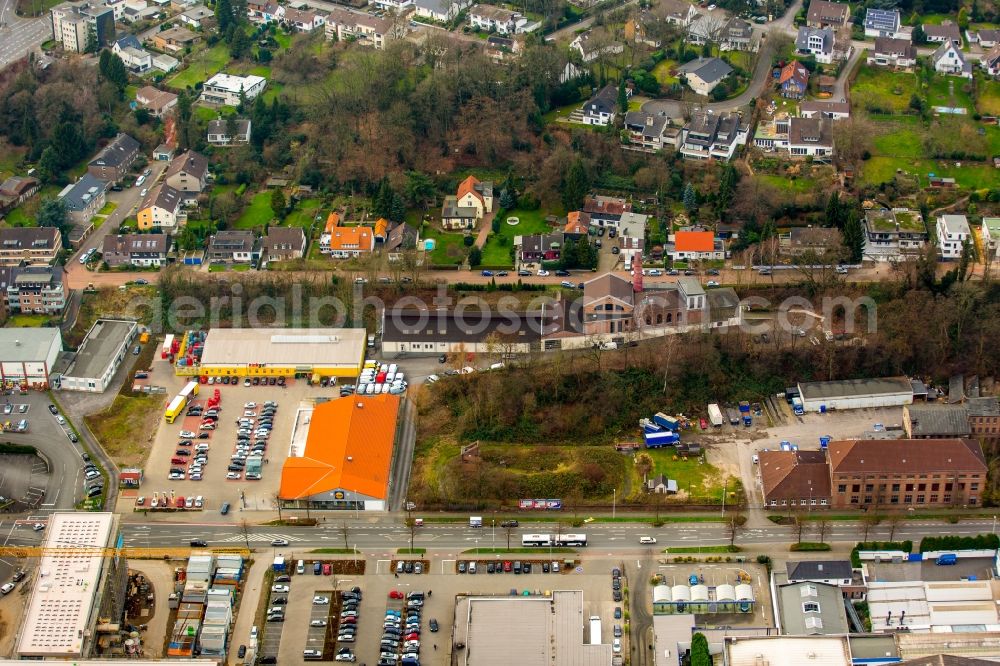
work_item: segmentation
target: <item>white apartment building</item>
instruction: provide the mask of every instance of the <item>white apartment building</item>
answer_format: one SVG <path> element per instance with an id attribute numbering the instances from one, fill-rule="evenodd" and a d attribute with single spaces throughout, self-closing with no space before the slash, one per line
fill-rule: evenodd
<path id="1" fill-rule="evenodd" d="M 963 246 L 970 236 L 970 229 L 968 221 L 965 215 L 942 215 L 938 217 L 936 226 L 939 254 L 943 260 L 952 260 L 960 258 Z"/>

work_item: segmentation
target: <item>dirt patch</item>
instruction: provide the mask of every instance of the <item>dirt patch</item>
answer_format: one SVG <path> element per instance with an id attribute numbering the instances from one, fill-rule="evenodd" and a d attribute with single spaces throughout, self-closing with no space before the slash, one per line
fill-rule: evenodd
<path id="1" fill-rule="evenodd" d="M 118 395 L 108 409 L 85 417 L 86 424 L 108 454 L 119 467 L 144 466 L 150 451 L 157 431 L 158 421 L 166 404 L 166 399 L 163 395 L 151 394 L 132 397 Z"/>

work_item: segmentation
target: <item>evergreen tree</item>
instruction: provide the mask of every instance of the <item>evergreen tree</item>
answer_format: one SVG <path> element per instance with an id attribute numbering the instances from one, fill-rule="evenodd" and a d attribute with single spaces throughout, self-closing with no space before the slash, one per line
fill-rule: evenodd
<path id="1" fill-rule="evenodd" d="M 99 58 L 99 73 L 103 78 L 108 79 L 109 56 L 111 55 L 111 50 L 105 49 L 101 51 Z"/>
<path id="2" fill-rule="evenodd" d="M 957 268 L 957 277 L 958 281 L 963 282 L 966 280 L 970 266 L 974 258 L 974 248 L 969 237 L 963 243 L 959 264 Z"/>
<path id="3" fill-rule="evenodd" d="M 67 222 L 67 212 L 65 200 L 53 197 L 46 197 L 41 200 L 37 215 L 37 222 L 39 227 L 48 227 L 61 228 L 65 226 Z"/>
<path id="4" fill-rule="evenodd" d="M 716 199 L 716 212 L 721 217 L 728 209 L 732 201 L 735 186 L 737 178 L 737 173 L 735 167 L 731 164 L 727 163 L 723 170 Z"/>
<path id="5" fill-rule="evenodd" d="M 110 53 L 108 60 L 108 66 L 106 76 L 107 80 L 114 84 L 120 92 L 124 90 L 128 84 L 128 73 L 123 61 L 117 54 Z"/>
<path id="6" fill-rule="evenodd" d="M 560 266 L 564 269 L 577 268 L 579 260 L 577 254 L 577 243 L 571 238 L 566 238 L 563 247 L 560 257 Z"/>
<path id="7" fill-rule="evenodd" d="M 373 202 L 373 212 L 376 217 L 389 219 L 391 216 L 394 193 L 388 179 L 383 178 L 380 184 Z"/>
<path id="8" fill-rule="evenodd" d="M 698 198 L 696 190 L 690 182 L 686 183 L 683 191 L 682 200 L 683 204 L 688 211 L 692 212 L 696 210 L 698 206 Z"/>
<path id="9" fill-rule="evenodd" d="M 239 99 L 237 107 L 237 113 L 241 114 L 246 112 L 247 106 L 247 100 L 245 91 L 241 83 L 239 95 Z"/>
<path id="10" fill-rule="evenodd" d="M 619 81 L 618 94 L 618 104 L 620 112 L 623 117 L 628 110 L 628 98 L 625 79 L 624 77 Z"/>
<path id="11" fill-rule="evenodd" d="M 394 222 L 402 222 L 405 220 L 406 206 L 404 199 L 397 193 L 393 192 L 389 212 L 387 219 Z"/>
<path id="12" fill-rule="evenodd" d="M 830 196 L 827 203 L 825 212 L 826 222 L 826 226 L 839 228 L 843 226 L 841 219 L 841 210 L 838 192 L 833 192 Z"/>
<path id="13" fill-rule="evenodd" d="M 507 210 L 513 210 L 517 205 L 516 195 L 509 189 L 505 188 L 501 190 L 499 201 L 501 207 Z"/>
<path id="14" fill-rule="evenodd" d="M 562 201 L 567 211 L 577 210 L 582 207 L 584 199 L 589 191 L 591 185 L 589 176 L 583 163 L 580 159 L 576 159 L 570 167 L 564 179 L 562 190 Z"/>
<path id="15" fill-rule="evenodd" d="M 482 262 L 482 253 L 480 248 L 476 246 L 471 248 L 468 256 L 468 260 L 470 267 L 474 268 L 479 266 Z"/>
<path id="16" fill-rule="evenodd" d="M 274 216 L 280 219 L 284 217 L 286 206 L 286 200 L 281 188 L 277 188 L 272 191 L 270 206 Z"/>
<path id="17" fill-rule="evenodd" d="M 865 234 L 859 215 L 852 209 L 847 212 L 847 219 L 842 228 L 843 244 L 847 248 L 849 261 L 853 264 L 857 264 L 861 263 L 863 256 L 865 241 Z"/>
<path id="18" fill-rule="evenodd" d="M 87 146 L 79 124 L 75 122 L 63 122 L 54 129 L 51 145 L 57 147 L 61 170 L 69 167 L 75 164 L 84 157 L 87 151 Z"/>
<path id="19" fill-rule="evenodd" d="M 57 152 L 53 146 L 49 145 L 43 151 L 38 163 L 38 172 L 40 180 L 44 183 L 52 183 L 57 179 L 61 172 L 61 166 L 59 157 Z"/>
<path id="20" fill-rule="evenodd" d="M 762 242 L 772 238 L 777 235 L 776 227 L 773 219 L 768 219 L 765 223 L 760 233 L 760 241 Z"/>
<path id="21" fill-rule="evenodd" d="M 233 17 L 232 5 L 230 0 L 216 0 L 215 11 L 215 15 L 218 25 L 219 33 L 225 35 L 228 31 L 230 27 L 234 22 Z"/>
<path id="22" fill-rule="evenodd" d="M 917 24 L 913 29 L 912 33 L 912 37 L 914 44 L 919 45 L 923 45 L 929 43 L 925 32 L 921 24 Z"/>

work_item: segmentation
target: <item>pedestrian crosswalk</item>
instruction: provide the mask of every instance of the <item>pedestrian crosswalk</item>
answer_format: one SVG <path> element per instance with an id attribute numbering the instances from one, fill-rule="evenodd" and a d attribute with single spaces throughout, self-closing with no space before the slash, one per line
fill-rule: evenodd
<path id="1" fill-rule="evenodd" d="M 212 540 L 216 542 L 226 543 L 247 542 L 245 541 L 257 542 L 270 542 L 279 539 L 283 539 L 290 542 L 303 541 L 307 540 L 307 537 L 289 535 L 274 533 L 261 533 L 251 532 L 245 536 L 242 534 Z"/>

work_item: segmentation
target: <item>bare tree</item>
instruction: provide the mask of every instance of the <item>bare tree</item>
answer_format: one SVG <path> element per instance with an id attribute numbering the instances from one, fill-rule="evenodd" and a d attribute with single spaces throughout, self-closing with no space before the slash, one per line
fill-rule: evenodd
<path id="1" fill-rule="evenodd" d="M 796 514 L 793 518 L 793 528 L 796 538 L 796 543 L 801 544 L 802 542 L 805 530 L 808 525 L 808 521 L 801 515 Z"/>
<path id="2" fill-rule="evenodd" d="M 743 513 L 741 504 L 737 504 L 733 510 L 728 514 L 724 527 L 726 534 L 729 539 L 729 544 L 730 548 L 735 547 L 735 542 L 737 538 L 745 529 L 746 517 Z"/>
<path id="3" fill-rule="evenodd" d="M 248 551 L 250 550 L 249 537 L 249 525 L 248 520 L 244 519 L 240 521 L 240 531 L 243 537 Z"/>
<path id="4" fill-rule="evenodd" d="M 272 497 L 272 501 L 273 505 L 278 512 L 278 516 L 279 522 L 283 522 L 282 511 L 282 501 L 280 496 L 278 493 L 274 493 Z"/>
<path id="5" fill-rule="evenodd" d="M 349 536 L 349 527 L 346 521 L 343 521 L 340 526 L 339 530 L 344 540 L 344 549 L 349 551 L 349 542 L 348 544 Z"/>
<path id="6" fill-rule="evenodd" d="M 506 521 L 502 526 L 504 530 L 506 538 L 507 545 L 507 549 L 510 550 L 511 546 L 511 539 L 514 532 L 515 528 L 510 521 Z"/>
<path id="7" fill-rule="evenodd" d="M 902 522 L 904 517 L 898 513 L 892 513 L 887 516 L 887 521 L 889 528 L 889 534 L 888 541 L 894 541 L 895 532 Z"/>
<path id="8" fill-rule="evenodd" d="M 822 518 L 816 522 L 816 524 L 819 543 L 825 543 L 827 534 L 830 528 L 830 522 L 827 518 Z"/>
<path id="9" fill-rule="evenodd" d="M 863 542 L 867 542 L 871 531 L 879 522 L 879 518 L 874 515 L 866 515 L 861 518 L 859 526 L 859 532 L 861 533 Z"/>
<path id="10" fill-rule="evenodd" d="M 405 520 L 405 524 L 409 531 L 409 541 L 410 545 L 409 552 L 412 554 L 414 551 L 414 545 L 415 535 L 417 528 L 417 524 L 416 519 L 408 516 Z"/>

